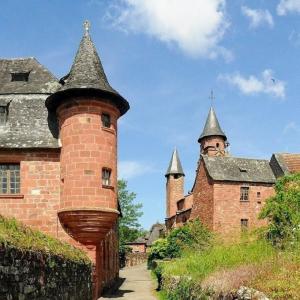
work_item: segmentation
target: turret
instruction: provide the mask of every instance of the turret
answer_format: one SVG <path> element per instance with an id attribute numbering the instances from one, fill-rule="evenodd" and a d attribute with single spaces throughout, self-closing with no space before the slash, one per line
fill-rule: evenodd
<path id="1" fill-rule="evenodd" d="M 91 244 L 95 245 L 104 239 L 105 235 L 115 226 L 119 214 L 117 200 L 117 119 L 129 109 L 129 103 L 116 91 L 109 84 L 98 55 L 89 33 L 89 25 L 86 21 L 84 35 L 82 39 L 73 64 L 70 73 L 60 80 L 62 87 L 47 99 L 46 104 L 48 109 L 56 112 L 59 124 L 59 135 L 61 143 L 61 203 L 58 215 L 63 228 L 75 239 L 84 244 Z"/>
<path id="2" fill-rule="evenodd" d="M 203 131 L 198 140 L 200 144 L 201 150 L 201 154 L 212 156 L 224 156 L 226 153 L 226 149 L 228 145 L 227 138 L 225 134 L 222 130 L 219 123 L 215 112 L 212 106 L 211 107 L 204 127 Z"/>
<path id="3" fill-rule="evenodd" d="M 179 158 L 178 151 L 175 149 L 172 155 L 169 166 L 165 175 L 167 179 L 166 186 L 166 212 L 167 218 L 175 215 L 177 210 L 177 201 L 184 197 L 184 177 L 185 175 Z"/>

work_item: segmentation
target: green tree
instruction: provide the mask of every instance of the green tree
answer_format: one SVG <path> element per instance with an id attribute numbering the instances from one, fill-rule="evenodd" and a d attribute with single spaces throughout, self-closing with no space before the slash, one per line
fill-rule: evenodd
<path id="1" fill-rule="evenodd" d="M 270 221 L 267 230 L 267 238 L 272 241 L 272 243 L 278 246 L 283 247 L 291 242 L 295 244 L 295 242 L 300 240 L 300 173 L 297 174 L 288 175 L 281 178 L 276 182 L 275 189 L 276 194 L 272 197 L 268 199 L 260 214 L 260 218 L 266 218 Z"/>
<path id="2" fill-rule="evenodd" d="M 118 197 L 122 214 L 122 218 L 120 218 L 119 223 L 119 229 L 120 247 L 122 248 L 125 243 L 134 241 L 137 238 L 143 235 L 145 232 L 141 227 L 139 222 L 139 218 L 143 215 L 142 208 L 142 203 L 135 203 L 136 194 L 133 192 L 129 192 L 127 188 L 127 182 L 124 180 L 118 180 Z"/>

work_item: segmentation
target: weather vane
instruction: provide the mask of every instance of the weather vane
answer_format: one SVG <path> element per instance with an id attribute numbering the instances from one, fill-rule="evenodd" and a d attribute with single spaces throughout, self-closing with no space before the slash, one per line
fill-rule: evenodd
<path id="1" fill-rule="evenodd" d="M 90 29 L 91 25 L 89 21 L 87 19 L 83 24 L 86 36 L 87 34 L 88 36 Z"/>
<path id="2" fill-rule="evenodd" d="M 211 106 L 213 106 L 213 101 L 214 103 L 215 98 L 213 90 L 211 90 L 211 94 L 210 94 L 209 98 L 211 101 Z"/>

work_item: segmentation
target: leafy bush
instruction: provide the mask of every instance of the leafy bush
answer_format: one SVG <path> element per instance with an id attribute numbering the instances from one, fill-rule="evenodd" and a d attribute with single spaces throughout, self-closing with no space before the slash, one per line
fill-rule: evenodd
<path id="1" fill-rule="evenodd" d="M 276 195 L 270 198 L 269 198 L 261 212 L 260 218 L 267 218 L 269 221 L 267 232 L 267 237 L 275 246 L 284 247 L 291 244 L 291 242 L 296 244 L 300 239 L 300 173 L 282 177 L 276 182 L 275 189 Z"/>
<path id="2" fill-rule="evenodd" d="M 164 282 L 164 286 L 163 287 L 166 294 L 168 300 L 198 300 L 211 299 L 210 295 L 211 296 L 213 296 L 214 292 L 208 289 L 206 290 L 202 289 L 202 288 L 199 282 L 195 281 L 190 278 L 185 276 L 186 277 L 173 277 Z"/>
<path id="3" fill-rule="evenodd" d="M 173 258 L 180 257 L 185 249 L 203 250 L 211 245 L 212 235 L 210 231 L 203 226 L 199 220 L 195 220 L 188 223 L 181 227 L 173 229 L 166 238 L 158 240 L 152 245 L 148 260 L 149 265 L 151 265 L 151 262 L 156 259 L 160 259 Z"/>

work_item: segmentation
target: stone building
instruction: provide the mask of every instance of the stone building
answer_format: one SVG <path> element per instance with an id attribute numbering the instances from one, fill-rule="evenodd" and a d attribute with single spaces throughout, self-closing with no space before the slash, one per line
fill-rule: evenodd
<path id="1" fill-rule="evenodd" d="M 274 194 L 274 184 L 277 178 L 285 174 L 300 172 L 300 154 L 273 154 L 270 160 L 253 159 L 234 157 L 230 156 L 227 150 L 229 144 L 227 138 L 218 121 L 215 111 L 211 107 L 203 131 L 198 140 L 200 147 L 200 157 L 198 161 L 195 180 L 191 192 L 184 196 L 184 174 L 177 150 L 173 152 L 169 166 L 166 173 L 166 225 L 167 229 L 180 226 L 190 220 L 198 218 L 210 229 L 222 234 L 226 234 L 242 230 L 246 228 L 254 228 L 265 224 L 265 220 L 258 220 L 258 215 L 267 198 Z"/>
<path id="2" fill-rule="evenodd" d="M 89 25 L 86 21 L 84 34 L 69 74 L 58 80 L 34 58 L 0 59 L 0 213 L 6 216 L 14 217 L 28 225 L 85 250 L 94 262 L 94 299 L 99 296 L 103 288 L 109 286 L 119 274 L 117 225 L 119 213 L 117 195 L 117 121 L 129 108 L 128 102 L 115 90 L 109 85 L 99 57 L 89 34 Z"/>

